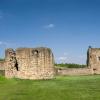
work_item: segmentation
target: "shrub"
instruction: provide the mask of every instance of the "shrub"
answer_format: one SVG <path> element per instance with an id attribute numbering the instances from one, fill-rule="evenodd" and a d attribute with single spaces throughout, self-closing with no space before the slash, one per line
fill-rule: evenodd
<path id="1" fill-rule="evenodd" d="M 0 58 L 0 61 L 4 61 L 4 59 L 2 58 Z"/>

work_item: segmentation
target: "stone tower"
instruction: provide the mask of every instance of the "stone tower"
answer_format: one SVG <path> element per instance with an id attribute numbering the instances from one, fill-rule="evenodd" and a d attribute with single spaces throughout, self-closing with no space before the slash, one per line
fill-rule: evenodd
<path id="1" fill-rule="evenodd" d="M 39 48 L 19 48 L 15 50 L 17 51 L 15 51 L 12 49 L 6 49 L 5 54 L 5 59 L 6 63 L 5 70 L 5 76 L 9 78 L 16 77 L 14 78 L 29 79 L 49 79 L 53 78 L 55 73 L 54 66 L 54 59 L 53 54 L 51 50 L 52 49 L 41 47 Z"/>
<path id="2" fill-rule="evenodd" d="M 100 74 L 100 48 L 93 48 L 89 47 L 87 54 L 87 66 L 92 69 L 92 73 L 95 74 Z"/>

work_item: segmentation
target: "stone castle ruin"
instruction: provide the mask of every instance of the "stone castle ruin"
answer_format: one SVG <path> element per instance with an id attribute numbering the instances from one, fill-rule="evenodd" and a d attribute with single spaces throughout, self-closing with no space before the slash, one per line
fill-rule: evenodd
<path id="1" fill-rule="evenodd" d="M 100 48 L 93 48 L 89 47 L 87 53 L 87 67 L 85 68 L 58 68 L 54 67 L 54 57 L 52 52 L 51 49 L 42 47 L 38 48 L 19 48 L 15 50 L 11 49 L 6 49 L 5 52 L 5 59 L 4 61 L 0 61 L 0 74 L 2 71 L 4 75 L 5 73 L 5 77 L 9 78 L 13 78 L 28 79 L 50 79 L 54 78 L 55 75 L 87 75 L 100 74 Z"/>
<path id="2" fill-rule="evenodd" d="M 17 51 L 15 51 L 12 49 L 6 49 L 5 54 L 5 77 L 9 78 L 13 78 L 13 77 L 17 78 L 26 79 L 50 79 L 54 77 L 54 59 L 52 51 L 48 48 L 44 48 L 40 47 L 42 48 L 19 48 L 15 50 Z"/>
<path id="3" fill-rule="evenodd" d="M 91 46 L 88 50 L 87 55 L 87 66 L 92 69 L 93 73 L 96 74 L 100 74 L 100 48 L 91 48 Z"/>
<path id="4" fill-rule="evenodd" d="M 100 74 L 100 48 L 93 48 L 89 47 L 87 53 L 87 67 L 85 68 L 68 68 L 58 69 L 58 75 L 87 75 Z"/>

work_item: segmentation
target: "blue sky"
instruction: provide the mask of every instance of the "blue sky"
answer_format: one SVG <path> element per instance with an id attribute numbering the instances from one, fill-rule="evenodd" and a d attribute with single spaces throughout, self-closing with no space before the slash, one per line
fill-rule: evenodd
<path id="1" fill-rule="evenodd" d="M 76 63 L 85 64 L 86 62 L 86 54 L 89 44 L 93 47 L 100 47 L 100 0 L 0 0 L 0 56 L 4 58 L 4 52 L 5 48 L 14 48 L 14 49 L 18 47 L 42 47 L 40 46 L 46 47 L 44 46 L 51 48 L 53 52 L 55 57 L 55 61 L 61 63 L 59 62 Z"/>

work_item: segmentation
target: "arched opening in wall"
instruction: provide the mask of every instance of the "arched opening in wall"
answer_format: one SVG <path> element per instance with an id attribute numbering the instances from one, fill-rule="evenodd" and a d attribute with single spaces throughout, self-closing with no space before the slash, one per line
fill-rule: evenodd
<path id="1" fill-rule="evenodd" d="M 19 71 L 18 64 L 18 62 L 16 60 L 15 67 L 17 71 Z"/>
<path id="2" fill-rule="evenodd" d="M 97 69 L 95 68 L 93 68 L 94 74 L 96 74 Z"/>
<path id="3" fill-rule="evenodd" d="M 38 61 L 39 55 L 39 51 L 35 49 L 35 51 L 33 48 L 32 52 L 32 56 L 34 60 L 33 66 L 34 65 L 36 67 L 38 67 Z"/>

